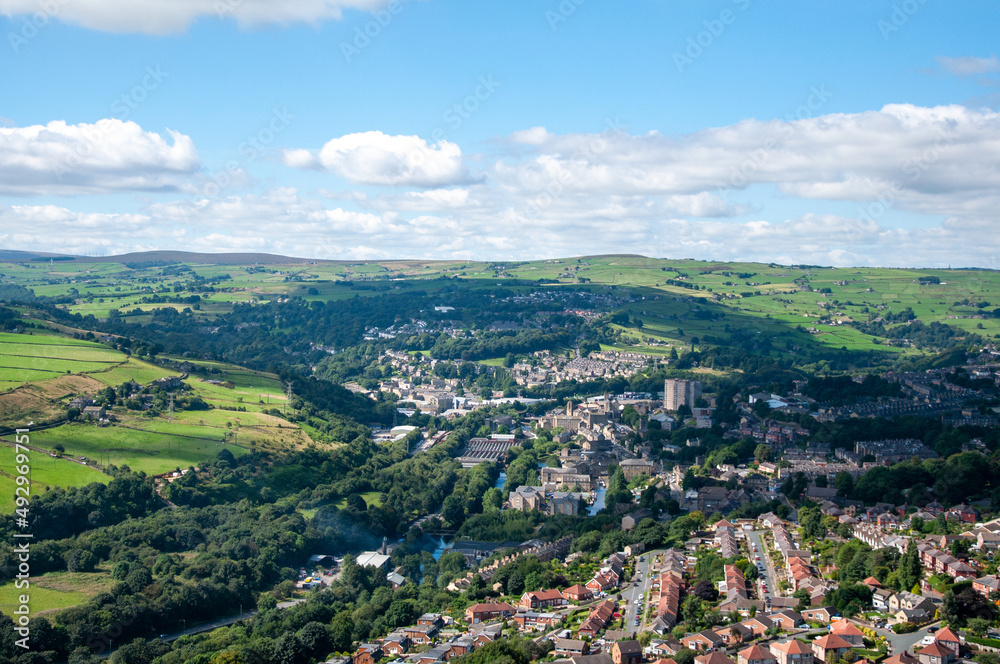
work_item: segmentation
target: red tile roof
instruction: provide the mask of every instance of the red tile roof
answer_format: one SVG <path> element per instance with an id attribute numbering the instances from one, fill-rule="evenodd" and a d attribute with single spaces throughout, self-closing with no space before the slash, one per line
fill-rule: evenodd
<path id="1" fill-rule="evenodd" d="M 814 644 L 825 650 L 844 648 L 850 648 L 851 644 L 835 634 L 828 634 L 814 641 Z"/>

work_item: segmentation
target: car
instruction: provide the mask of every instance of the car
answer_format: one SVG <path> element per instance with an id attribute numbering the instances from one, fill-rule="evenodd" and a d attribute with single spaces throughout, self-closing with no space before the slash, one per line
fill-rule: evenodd
<path id="1" fill-rule="evenodd" d="M 932 626 L 927 628 L 927 633 L 932 634 L 938 631 L 939 627 L 937 626 Z"/>
<path id="2" fill-rule="evenodd" d="M 637 626 L 639 625 L 640 621 L 638 617 L 637 616 L 634 620 L 634 625 Z"/>
<path id="3" fill-rule="evenodd" d="M 921 645 L 929 645 L 935 642 L 935 636 L 928 635 L 928 636 L 923 637 L 920 642 Z"/>

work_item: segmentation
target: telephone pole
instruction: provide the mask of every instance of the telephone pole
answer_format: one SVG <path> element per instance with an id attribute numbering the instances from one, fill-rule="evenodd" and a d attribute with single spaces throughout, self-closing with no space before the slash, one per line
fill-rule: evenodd
<path id="1" fill-rule="evenodd" d="M 287 416 L 288 407 L 290 403 L 292 396 L 292 385 L 293 385 L 292 381 L 286 381 L 287 388 L 286 395 L 286 402 L 284 410 L 285 415 Z"/>

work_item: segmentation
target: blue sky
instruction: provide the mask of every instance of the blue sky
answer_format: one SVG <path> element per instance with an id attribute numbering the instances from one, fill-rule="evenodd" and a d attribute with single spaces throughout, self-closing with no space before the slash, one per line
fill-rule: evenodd
<path id="1" fill-rule="evenodd" d="M 514 2 L 339 0 L 180 0 L 166 8 L 146 0 L 129 2 L 127 11 L 109 0 L 0 0 L 0 60 L 5 88 L 0 99 L 0 246 L 97 255 L 164 248 L 204 251 L 260 251 L 325 258 L 433 258 L 518 259 L 614 252 L 721 260 L 755 260 L 846 265 L 995 266 L 1000 174 L 1000 66 L 996 45 L 1000 8 L 996 3 L 929 0 L 882 2 L 643 1 L 616 3 L 581 0 Z"/>

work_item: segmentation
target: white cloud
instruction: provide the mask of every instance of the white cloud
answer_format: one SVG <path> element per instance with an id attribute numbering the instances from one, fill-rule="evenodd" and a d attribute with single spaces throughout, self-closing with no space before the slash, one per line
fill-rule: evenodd
<path id="1" fill-rule="evenodd" d="M 469 181 L 460 148 L 455 144 L 445 140 L 431 145 L 418 136 L 387 135 L 377 130 L 346 135 L 330 140 L 316 153 L 301 149 L 285 150 L 283 159 L 287 165 L 298 168 L 321 168 L 358 184 L 430 187 L 439 187 Z"/>
<path id="2" fill-rule="evenodd" d="M 777 185 L 787 194 L 808 198 L 862 201 L 880 197 L 890 188 L 901 206 L 924 211 L 934 208 L 943 213 L 976 197 L 991 196 L 1000 186 L 1000 172 L 994 156 L 1000 152 L 1000 114 L 989 110 L 973 110 L 960 106 L 925 108 L 902 103 L 866 113 L 832 114 L 790 122 L 749 120 L 680 137 L 581 134 L 547 135 L 526 158 L 513 154 L 497 161 L 489 175 L 505 190 L 529 200 L 540 197 L 587 198 L 596 194 L 624 196 L 703 196 L 706 192 L 739 191 L 755 184 Z M 701 213 L 681 207 L 678 211 L 696 215 Z M 720 214 L 708 209 L 707 216 Z"/>
<path id="3" fill-rule="evenodd" d="M 268 0 L 173 0 L 166 2 L 159 0 L 131 0 L 124 2 L 113 0 L 57 0 L 51 3 L 57 10 L 49 12 L 51 17 L 64 22 L 102 31 L 125 33 L 169 34 L 183 31 L 193 22 L 203 17 L 233 19 L 243 26 L 253 26 L 266 24 L 313 23 L 323 20 L 340 19 L 344 9 L 378 11 L 390 4 L 390 0 L 283 0 L 279 3 Z M 50 5 L 34 0 L 0 0 L 0 13 L 9 17 L 34 14 Z"/>
<path id="4" fill-rule="evenodd" d="M 105 119 L 93 124 L 69 125 L 62 121 L 17 128 L 0 128 L 0 193 L 19 195 L 66 195 L 120 191 L 169 191 L 181 189 L 200 167 L 199 157 L 192 141 L 188 136 L 168 130 L 172 143 L 159 134 L 145 131 L 137 124 L 114 119 Z"/>
<path id="5" fill-rule="evenodd" d="M 529 129 L 516 131 L 510 134 L 509 139 L 511 142 L 529 145 L 540 145 L 551 139 L 552 135 L 547 131 L 545 127 L 538 126 Z"/>
<path id="6" fill-rule="evenodd" d="M 969 56 L 955 57 L 940 56 L 935 59 L 941 66 L 954 75 L 963 76 L 1000 72 L 1000 59 L 995 55 L 988 57 L 973 57 Z"/>

